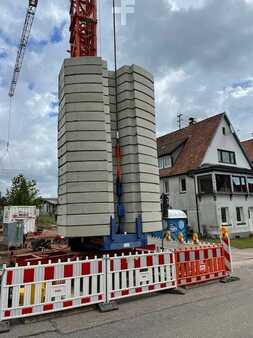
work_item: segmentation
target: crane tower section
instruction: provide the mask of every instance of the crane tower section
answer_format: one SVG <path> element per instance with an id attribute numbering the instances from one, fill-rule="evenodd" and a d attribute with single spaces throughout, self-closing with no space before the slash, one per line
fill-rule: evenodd
<path id="1" fill-rule="evenodd" d="M 71 15 L 70 34 L 71 57 L 92 56 L 97 56 L 97 7 L 96 0 L 71 0 L 70 17 Z"/>
<path id="2" fill-rule="evenodd" d="M 38 0 L 29 0 L 29 4 L 28 7 L 25 21 L 23 29 L 19 46 L 17 54 L 15 66 L 11 83 L 9 92 L 9 96 L 12 97 L 14 96 L 17 83 L 19 75 L 21 70 L 24 57 L 28 42 L 31 30 L 33 23 L 36 10 L 38 4 Z"/>

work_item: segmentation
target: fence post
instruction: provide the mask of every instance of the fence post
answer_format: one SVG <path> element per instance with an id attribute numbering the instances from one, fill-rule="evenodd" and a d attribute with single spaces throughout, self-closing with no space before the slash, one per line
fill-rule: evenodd
<path id="1" fill-rule="evenodd" d="M 109 280 L 110 276 L 110 256 L 108 255 L 104 255 L 102 259 L 103 259 L 103 263 L 104 279 L 104 285 L 105 301 L 104 303 L 100 303 L 98 304 L 98 308 L 100 311 L 101 312 L 108 312 L 116 310 L 118 310 L 118 306 L 116 302 L 114 301 L 110 301 L 109 292 L 110 294 L 110 284 Z"/>
<path id="2" fill-rule="evenodd" d="M 2 333 L 10 331 L 9 322 L 10 321 L 2 321 L 3 303 L 3 297 L 5 296 L 4 294 L 3 279 L 6 278 L 6 265 L 4 265 L 2 274 L 1 279 L 0 299 L 0 333 Z"/>

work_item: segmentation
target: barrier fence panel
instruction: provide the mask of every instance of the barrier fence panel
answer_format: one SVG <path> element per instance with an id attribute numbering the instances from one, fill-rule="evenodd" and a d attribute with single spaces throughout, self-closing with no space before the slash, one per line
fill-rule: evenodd
<path id="1" fill-rule="evenodd" d="M 142 254 L 138 254 L 126 256 L 122 255 L 122 256 L 107 257 L 107 302 L 118 299 L 162 290 L 176 288 L 177 284 L 176 279 L 175 260 L 174 253 L 170 251 L 165 252 L 155 252 Z"/>
<path id="2" fill-rule="evenodd" d="M 43 314 L 100 303 L 108 303 L 113 300 L 174 288 L 181 286 L 199 283 L 228 276 L 230 272 L 226 266 L 226 256 L 223 245 L 217 244 L 195 247 L 186 247 L 172 251 L 150 252 L 145 252 L 127 255 L 89 259 L 54 263 L 11 267 L 4 269 L 1 282 L 0 313 L 0 320 L 7 320 Z"/>
<path id="3" fill-rule="evenodd" d="M 1 286 L 1 307 L 0 320 L 7 320 L 15 318 L 20 318 L 35 315 L 41 315 L 47 313 L 99 303 L 105 301 L 105 268 L 103 259 L 94 259 L 90 260 L 61 262 L 52 264 L 16 267 L 4 269 Z"/>
<path id="4" fill-rule="evenodd" d="M 227 270 L 225 265 L 225 261 L 224 250 L 223 246 L 219 244 L 215 245 L 209 245 L 198 247 L 184 248 L 175 250 L 176 267 L 177 275 L 177 280 L 178 286 L 182 286 L 187 285 L 205 282 L 210 280 L 223 278 L 227 276 L 229 272 Z"/>

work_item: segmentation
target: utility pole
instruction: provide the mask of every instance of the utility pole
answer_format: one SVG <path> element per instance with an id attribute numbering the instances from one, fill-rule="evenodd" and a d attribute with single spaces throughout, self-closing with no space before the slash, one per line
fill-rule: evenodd
<path id="1" fill-rule="evenodd" d="M 183 114 L 182 113 L 178 113 L 177 115 L 177 119 L 178 129 L 181 129 L 182 127 L 182 118 Z"/>

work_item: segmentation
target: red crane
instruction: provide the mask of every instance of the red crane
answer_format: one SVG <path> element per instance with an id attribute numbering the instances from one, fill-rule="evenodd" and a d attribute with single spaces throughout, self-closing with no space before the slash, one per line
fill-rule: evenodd
<path id="1" fill-rule="evenodd" d="M 70 34 L 71 57 L 92 56 L 97 56 L 97 7 L 96 0 L 71 0 L 70 17 L 71 15 Z"/>

